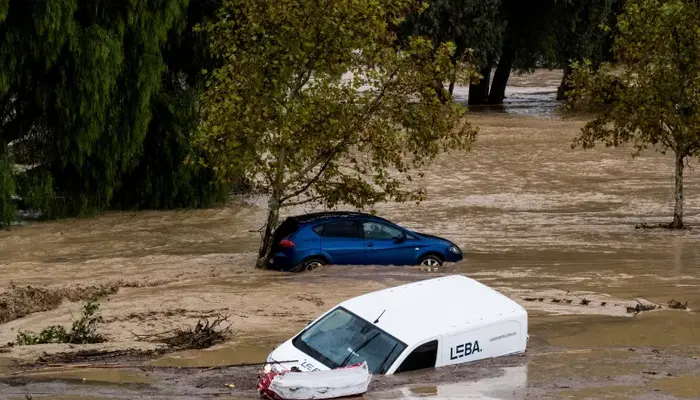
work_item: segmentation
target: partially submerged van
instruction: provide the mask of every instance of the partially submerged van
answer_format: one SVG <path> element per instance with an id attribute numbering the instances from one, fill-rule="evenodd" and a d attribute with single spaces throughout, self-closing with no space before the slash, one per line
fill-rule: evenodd
<path id="1" fill-rule="evenodd" d="M 391 374 L 426 368 L 439 367 L 525 352 L 527 343 L 528 322 L 526 310 L 517 303 L 495 290 L 475 280 L 459 275 L 453 275 L 413 283 L 377 291 L 347 300 L 323 314 L 295 336 L 276 348 L 267 358 L 266 371 L 281 372 L 290 370 L 319 371 L 334 369 L 366 361 L 371 374 Z"/>

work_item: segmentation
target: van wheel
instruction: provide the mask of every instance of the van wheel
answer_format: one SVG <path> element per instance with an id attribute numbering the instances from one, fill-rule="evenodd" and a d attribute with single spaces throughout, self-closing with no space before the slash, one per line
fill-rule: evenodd
<path id="1" fill-rule="evenodd" d="M 326 264 L 325 260 L 318 258 L 311 258 L 306 260 L 305 260 L 295 268 L 296 272 L 301 272 L 310 271 L 322 266 L 326 265 Z"/>
<path id="2" fill-rule="evenodd" d="M 443 262 L 443 261 L 439 256 L 433 255 L 428 255 L 424 257 L 419 261 L 419 265 L 423 266 L 432 267 L 438 267 L 442 266 Z"/>

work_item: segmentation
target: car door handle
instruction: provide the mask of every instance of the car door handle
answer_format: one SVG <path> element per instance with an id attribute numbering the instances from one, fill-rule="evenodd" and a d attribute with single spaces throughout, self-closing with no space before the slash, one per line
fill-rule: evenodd
<path id="1" fill-rule="evenodd" d="M 373 243 L 372 242 L 368 242 L 367 245 L 367 247 L 373 247 Z"/>

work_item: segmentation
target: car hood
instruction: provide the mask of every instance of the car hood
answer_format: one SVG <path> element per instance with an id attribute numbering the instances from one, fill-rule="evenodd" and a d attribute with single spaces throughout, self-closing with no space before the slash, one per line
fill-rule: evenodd
<path id="1" fill-rule="evenodd" d="M 416 234 L 422 237 L 429 239 L 440 241 L 444 242 L 448 244 L 453 244 L 452 242 L 444 238 L 437 236 L 434 235 L 417 232 L 413 232 Z"/>

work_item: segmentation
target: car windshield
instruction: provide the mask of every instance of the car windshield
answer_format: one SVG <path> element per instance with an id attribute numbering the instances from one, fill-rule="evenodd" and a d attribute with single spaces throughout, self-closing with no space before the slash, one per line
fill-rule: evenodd
<path id="1" fill-rule="evenodd" d="M 332 369 L 366 361 L 370 372 L 374 374 L 384 374 L 396 359 L 405 349 L 406 345 L 369 322 L 353 314 L 341 307 L 338 307 L 292 340 L 294 346 Z"/>

